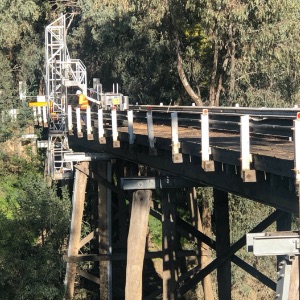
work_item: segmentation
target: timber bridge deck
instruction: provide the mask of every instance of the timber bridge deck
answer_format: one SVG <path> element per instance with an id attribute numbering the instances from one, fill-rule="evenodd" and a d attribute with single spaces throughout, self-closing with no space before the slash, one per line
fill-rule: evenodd
<path id="1" fill-rule="evenodd" d="M 291 215 L 299 215 L 299 135 L 297 109 L 200 108 L 164 107 L 132 106 L 126 111 L 105 111 L 101 109 L 93 113 L 87 110 L 87 125 L 81 126 L 80 111 L 69 108 L 67 122 L 70 147 L 76 152 L 65 154 L 65 160 L 77 161 L 74 167 L 73 207 L 66 278 L 67 294 L 71 298 L 74 292 L 76 264 L 83 261 L 97 261 L 99 269 L 89 272 L 77 268 L 77 273 L 99 285 L 100 299 L 176 299 L 183 296 L 210 273 L 217 269 L 218 299 L 231 299 L 231 261 L 275 291 L 284 300 L 288 289 L 279 282 L 275 282 L 239 258 L 235 253 L 246 245 L 246 234 L 234 243 L 230 240 L 228 192 L 274 207 L 275 211 L 250 232 L 261 232 L 274 222 L 277 222 L 277 230 L 291 231 Z M 201 221 L 196 204 L 195 191 L 196 187 L 213 187 L 216 230 L 216 241 L 201 232 Z M 143 272 L 144 258 L 162 258 L 163 272 L 160 284 L 150 291 L 145 289 L 143 282 Z M 162 251 L 150 252 L 146 248 L 148 220 L 149 213 L 162 221 Z M 190 198 L 191 222 L 185 222 L 177 214 L 174 190 L 184 191 L 183 202 Z M 93 208 L 90 213 L 91 233 L 81 239 L 80 234 L 84 203 L 89 200 Z M 198 251 L 181 251 L 176 238 L 177 230 L 185 231 L 185 236 L 196 242 Z M 193 267 L 186 266 L 185 272 L 179 269 L 177 260 L 181 257 L 198 256 L 199 264 Z M 216 250 L 216 259 L 206 263 L 201 256 L 201 245 Z M 160 190 L 160 203 L 151 201 L 151 190 Z M 117 225 L 118 243 L 113 243 L 112 230 Z M 126 281 L 116 279 L 122 272 Z M 84 246 L 86 254 L 78 252 Z M 291 281 L 295 285 L 297 280 L 293 277 Z M 299 248 L 292 252 L 298 255 Z M 120 268 L 113 265 L 117 261 Z"/>

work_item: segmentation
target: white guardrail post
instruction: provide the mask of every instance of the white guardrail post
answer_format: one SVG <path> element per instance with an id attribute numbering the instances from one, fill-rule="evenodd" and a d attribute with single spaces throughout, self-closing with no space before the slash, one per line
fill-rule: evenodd
<path id="1" fill-rule="evenodd" d="M 150 146 L 149 150 L 149 154 L 154 156 L 157 155 L 157 149 L 155 147 L 155 140 L 154 133 L 153 120 L 152 111 L 147 111 L 147 129 L 149 145 Z"/>
<path id="2" fill-rule="evenodd" d="M 103 120 L 103 109 L 98 109 L 98 139 L 100 144 L 106 144 L 106 139 L 104 135 L 105 134 Z"/>
<path id="3" fill-rule="evenodd" d="M 203 170 L 207 172 L 212 172 L 215 170 L 214 165 L 214 161 L 210 160 L 211 149 L 209 145 L 209 118 L 208 111 L 207 109 L 203 109 L 203 113 L 201 115 L 201 148 L 202 166 Z"/>
<path id="4" fill-rule="evenodd" d="M 42 111 L 41 106 L 39 106 L 37 107 L 38 117 L 38 124 L 42 126 Z"/>
<path id="5" fill-rule="evenodd" d="M 241 116 L 240 121 L 241 121 L 240 126 L 240 134 L 241 162 L 241 176 L 244 182 L 256 182 L 256 171 L 254 170 L 250 170 L 250 164 L 252 161 L 252 156 L 250 153 L 250 132 L 249 119 L 250 119 L 249 115 L 243 115 L 245 116 Z"/>
<path id="6" fill-rule="evenodd" d="M 128 110 L 127 113 L 128 129 L 129 141 L 129 145 L 133 145 L 134 144 L 135 136 L 133 130 L 133 112 L 132 110 Z"/>
<path id="7" fill-rule="evenodd" d="M 90 106 L 87 106 L 86 113 L 86 121 L 87 125 L 86 123 L 87 129 L 87 140 L 94 140 L 94 137 L 92 133 L 91 116 L 91 110 Z"/>
<path id="8" fill-rule="evenodd" d="M 179 153 L 180 148 L 180 144 L 178 134 L 178 114 L 177 112 L 173 112 L 172 114 L 171 112 L 171 125 L 172 143 L 172 161 L 175 163 L 181 163 L 183 162 L 182 153 Z"/>
<path id="9" fill-rule="evenodd" d="M 297 115 L 297 119 L 294 120 L 294 162 L 295 179 L 296 187 L 300 182 L 300 112 L 298 112 Z"/>
<path id="10" fill-rule="evenodd" d="M 72 106 L 70 105 L 68 105 L 68 131 L 69 135 L 73 135 L 73 128 L 72 113 Z"/>
<path id="11" fill-rule="evenodd" d="M 43 106 L 42 108 L 43 120 L 43 125 L 44 127 L 48 127 L 47 112 L 47 108 L 48 110 L 47 106 Z"/>
<path id="12" fill-rule="evenodd" d="M 81 122 L 80 108 L 78 107 L 76 107 L 76 113 L 77 129 L 77 136 L 78 138 L 82 138 L 83 136 Z"/>
<path id="13" fill-rule="evenodd" d="M 118 137 L 117 120 L 117 112 L 115 108 L 113 110 L 112 108 L 111 114 L 112 130 L 113 144 L 113 148 L 119 148 L 120 146 L 120 140 L 119 142 Z"/>

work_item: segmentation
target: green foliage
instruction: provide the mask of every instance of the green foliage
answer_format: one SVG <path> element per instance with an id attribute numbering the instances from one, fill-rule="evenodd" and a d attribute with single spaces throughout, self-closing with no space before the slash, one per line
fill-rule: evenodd
<path id="1" fill-rule="evenodd" d="M 151 236 L 151 242 L 153 242 L 157 247 L 161 248 L 162 242 L 162 225 L 160 220 L 158 220 L 152 216 L 150 214 L 149 217 L 149 228 Z"/>
<path id="2" fill-rule="evenodd" d="M 0 2 L 0 12 L 2 17 L 0 21 L 0 70 L 2 75 L 0 81 L 0 110 L 5 109 L 16 108 L 19 102 L 18 97 L 19 80 L 27 84 L 28 88 L 27 95 L 37 95 L 39 90 L 39 86 L 43 77 L 44 59 L 44 28 L 45 20 L 44 16 L 46 12 L 42 10 L 47 8 L 47 3 L 40 0 L 16 0 L 12 1 L 6 0 Z"/>
<path id="3" fill-rule="evenodd" d="M 0 167 L 0 263 L 0 299 L 62 299 L 64 287 L 62 283 L 64 274 L 64 266 L 62 260 L 62 255 L 64 250 L 66 231 L 69 224 L 70 202 L 67 190 L 62 189 L 62 196 L 58 198 L 56 187 L 48 188 L 41 173 L 36 170 L 36 166 L 19 158 L 11 158 L 2 153 L 3 163 Z M 8 170 L 4 170 L 6 166 L 11 166 Z M 16 285 L 16 277 L 18 280 Z"/>
<path id="4" fill-rule="evenodd" d="M 28 105 L 24 103 L 19 106 L 19 108 L 17 111 L 17 116 L 11 114 L 10 110 L 6 110 L 1 112 L 0 127 L 0 142 L 3 141 L 14 138 L 19 138 L 23 134 L 28 133 L 29 128 L 32 128 L 32 134 L 34 130 L 33 128 L 34 120 L 32 109 L 27 106 Z M 38 133 L 38 130 L 35 131 Z"/>

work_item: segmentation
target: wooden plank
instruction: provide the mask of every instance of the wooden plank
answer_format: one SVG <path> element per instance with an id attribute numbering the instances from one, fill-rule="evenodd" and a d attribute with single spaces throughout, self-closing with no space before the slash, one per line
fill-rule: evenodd
<path id="1" fill-rule="evenodd" d="M 115 261 L 126 260 L 127 258 L 127 252 L 123 252 L 125 253 L 114 253 L 110 255 L 100 254 L 102 255 L 92 254 L 82 254 L 75 256 L 71 256 L 69 257 L 66 255 L 63 256 L 63 260 L 67 262 L 73 262 L 94 261 L 101 261 L 108 260 Z M 176 254 L 177 257 L 181 257 L 196 256 L 200 254 L 196 251 L 192 250 L 184 250 L 180 251 L 177 251 Z M 163 251 L 152 251 L 150 252 L 145 252 L 145 254 L 144 258 L 146 259 L 163 258 Z"/>
<path id="2" fill-rule="evenodd" d="M 78 269 L 77 272 L 77 274 L 85 278 L 94 282 L 98 284 L 100 284 L 100 280 L 99 278 L 95 276 L 90 274 L 87 272 L 83 270 Z"/>
<path id="3" fill-rule="evenodd" d="M 142 276 L 144 257 L 145 252 L 146 238 L 148 227 L 149 210 L 150 210 L 152 192 L 149 190 L 140 190 L 133 193 L 133 197 L 131 213 L 129 232 L 128 239 L 128 251 L 127 260 L 126 275 L 125 298 L 127 300 L 142 300 Z"/>
<path id="4" fill-rule="evenodd" d="M 299 256 L 296 256 L 292 264 L 291 272 L 290 277 L 289 299 L 290 300 L 299 300 L 300 298 L 299 279 L 299 272 L 300 268 L 299 263 Z"/>
<path id="5" fill-rule="evenodd" d="M 85 237 L 80 241 L 79 245 L 79 249 L 82 248 L 82 247 L 93 239 L 95 235 L 94 231 L 91 232 Z"/>

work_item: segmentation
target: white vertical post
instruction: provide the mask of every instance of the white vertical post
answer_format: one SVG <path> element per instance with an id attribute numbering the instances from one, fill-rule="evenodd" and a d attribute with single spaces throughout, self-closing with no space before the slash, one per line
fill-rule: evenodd
<path id="1" fill-rule="evenodd" d="M 207 172 L 211 172 L 215 170 L 214 161 L 210 159 L 211 150 L 209 140 L 209 118 L 208 111 L 207 109 L 203 109 L 203 113 L 201 115 L 201 150 L 202 166 L 203 170 Z"/>
<path id="2" fill-rule="evenodd" d="M 128 127 L 129 143 L 130 145 L 134 144 L 134 140 L 135 138 L 133 131 L 133 112 L 132 110 L 128 110 L 127 113 Z"/>
<path id="3" fill-rule="evenodd" d="M 295 175 L 296 183 L 299 183 L 300 181 L 300 113 L 297 113 L 297 118 L 298 119 L 294 120 L 294 153 L 295 151 L 294 158 L 294 163 Z"/>
<path id="4" fill-rule="evenodd" d="M 177 112 L 173 112 L 172 114 L 171 112 L 171 126 L 172 144 L 172 161 L 175 163 L 181 163 L 183 162 L 181 153 L 179 153 L 180 146 L 178 132 L 178 114 Z"/>
<path id="5" fill-rule="evenodd" d="M 246 116 L 241 116 L 240 133 L 241 153 L 241 166 L 242 170 L 250 170 L 251 155 L 250 152 L 250 139 L 249 120 L 249 115 L 244 115 Z"/>
<path id="6" fill-rule="evenodd" d="M 178 129 L 178 116 L 177 112 L 173 112 L 172 114 L 171 112 L 171 124 L 172 142 L 172 149 L 173 153 L 179 153 L 179 146 Z"/>
<path id="7" fill-rule="evenodd" d="M 106 142 L 106 138 L 104 137 L 104 133 L 103 116 L 103 109 L 98 109 L 98 135 L 99 143 L 101 144 L 105 144 Z"/>
<path id="8" fill-rule="evenodd" d="M 37 107 L 38 115 L 38 123 L 41 124 L 42 122 L 42 113 L 41 106 L 39 106 Z"/>
<path id="9" fill-rule="evenodd" d="M 112 129 L 113 143 L 113 147 L 116 148 L 120 147 L 120 141 L 119 143 L 118 138 L 117 121 L 117 113 L 116 109 L 112 109 L 111 114 L 112 122 L 111 120 L 112 124 Z"/>
<path id="10" fill-rule="evenodd" d="M 68 129 L 69 133 L 72 133 L 73 126 L 72 121 L 72 106 L 70 105 L 68 105 Z"/>
<path id="11" fill-rule="evenodd" d="M 150 148 L 154 148 L 155 146 L 154 129 L 153 124 L 153 120 L 152 111 L 147 111 L 147 125 L 148 139 L 150 147 Z"/>
<path id="12" fill-rule="evenodd" d="M 92 132 L 91 119 L 91 110 L 90 106 L 87 106 L 86 113 L 87 122 L 86 120 L 87 125 L 86 123 L 87 129 L 87 138 L 88 140 L 92 140 L 93 138 Z"/>
<path id="13" fill-rule="evenodd" d="M 107 188 L 107 200 L 106 198 L 107 204 L 107 221 L 108 247 L 108 256 L 112 255 L 112 220 L 111 216 L 112 212 L 112 194 L 111 189 Z M 112 298 L 112 261 L 109 261 L 108 266 L 108 292 L 109 290 L 108 300 L 111 300 Z M 111 162 L 107 162 L 107 173 L 106 177 L 107 181 L 111 183 L 112 181 L 112 164 Z"/>
<path id="14" fill-rule="evenodd" d="M 83 136 L 82 132 L 81 119 L 80 112 L 80 108 L 78 107 L 76 107 L 76 113 L 77 129 L 77 133 L 78 137 L 82 137 Z"/>
<path id="15" fill-rule="evenodd" d="M 201 115 L 201 149 L 202 161 L 209 161 L 210 150 L 209 143 L 209 120 L 208 111 L 207 109 L 203 109 L 203 113 Z"/>
<path id="16" fill-rule="evenodd" d="M 43 120 L 44 126 L 46 126 L 48 121 L 47 120 L 47 106 L 43 106 L 42 111 L 43 116 Z"/>

